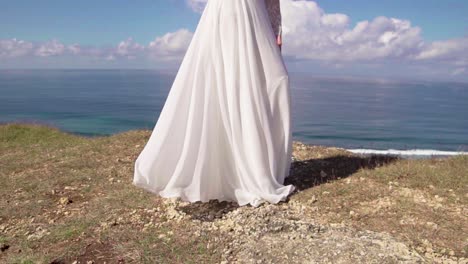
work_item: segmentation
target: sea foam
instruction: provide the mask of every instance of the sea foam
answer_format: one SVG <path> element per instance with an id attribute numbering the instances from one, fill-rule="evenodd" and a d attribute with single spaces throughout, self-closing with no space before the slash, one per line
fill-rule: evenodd
<path id="1" fill-rule="evenodd" d="M 386 150 L 368 149 L 346 149 L 352 153 L 361 154 L 377 154 L 386 155 L 409 156 L 447 156 L 464 155 L 468 155 L 468 152 L 458 151 L 447 151 L 428 149 L 412 149 L 406 150 L 390 149 Z"/>

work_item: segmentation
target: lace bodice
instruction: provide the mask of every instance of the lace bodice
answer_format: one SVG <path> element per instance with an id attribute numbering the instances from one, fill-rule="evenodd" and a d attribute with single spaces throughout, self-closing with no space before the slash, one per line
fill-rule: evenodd
<path id="1" fill-rule="evenodd" d="M 281 35 L 282 33 L 281 8 L 280 10 L 280 0 L 265 0 L 266 8 L 267 8 L 271 23 L 271 25 L 276 36 Z"/>

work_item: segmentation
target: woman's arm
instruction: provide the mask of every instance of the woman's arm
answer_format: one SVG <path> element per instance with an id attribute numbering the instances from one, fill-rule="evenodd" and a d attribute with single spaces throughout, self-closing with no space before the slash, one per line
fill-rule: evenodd
<path id="1" fill-rule="evenodd" d="M 265 0 L 265 2 L 268 12 L 273 30 L 274 31 L 277 42 L 281 50 L 282 40 L 282 21 L 280 5 L 280 0 Z"/>

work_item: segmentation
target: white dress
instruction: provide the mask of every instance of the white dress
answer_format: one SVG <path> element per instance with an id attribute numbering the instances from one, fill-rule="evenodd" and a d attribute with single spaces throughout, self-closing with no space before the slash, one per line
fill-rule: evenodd
<path id="1" fill-rule="evenodd" d="M 285 178 L 289 175 L 292 151 L 289 80 L 287 71 L 275 38 L 281 31 L 280 0 L 208 0 L 150 138 L 135 162 L 133 184 L 162 197 L 177 197 L 190 202 L 200 201 L 205 202 L 214 199 L 221 201 L 236 201 L 240 206 L 248 204 L 256 207 L 264 202 L 277 203 L 286 199 L 296 188 L 292 185 L 283 185 Z"/>

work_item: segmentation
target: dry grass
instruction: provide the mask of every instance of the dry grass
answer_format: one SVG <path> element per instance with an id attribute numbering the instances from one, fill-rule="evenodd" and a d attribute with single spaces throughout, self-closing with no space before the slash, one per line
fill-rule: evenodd
<path id="1" fill-rule="evenodd" d="M 217 259 L 216 253 L 206 251 L 207 236 L 193 237 L 187 225 L 166 220 L 162 214 L 153 213 L 155 209 L 165 211 L 160 199 L 132 186 L 133 162 L 149 135 L 148 131 L 133 131 L 108 137 L 86 138 L 64 133 L 54 128 L 39 125 L 19 124 L 0 125 L 0 194 L 2 198 L 0 202 L 0 243 L 4 249 L 0 255 L 0 262 L 13 263 L 71 263 L 73 259 L 84 263 L 89 260 L 112 263 L 120 261 L 127 263 L 157 262 L 172 263 L 190 263 L 211 262 Z"/>
<path id="2" fill-rule="evenodd" d="M 309 216 L 318 219 L 323 223 L 345 223 L 356 228 L 390 233 L 415 248 L 422 254 L 435 252 L 444 255 L 467 256 L 468 248 L 467 236 L 468 232 L 468 156 L 459 156 L 448 158 L 436 158 L 420 160 L 411 160 L 388 157 L 358 157 L 347 154 L 340 154 L 329 157 L 307 159 L 298 162 L 290 182 L 305 184 L 300 192 L 291 198 L 307 205 Z"/>
<path id="3" fill-rule="evenodd" d="M 88 260 L 93 260 L 97 263 L 156 263 L 210 263 L 219 261 L 223 245 L 211 242 L 215 233 L 206 232 L 194 237 L 190 222 L 170 219 L 165 212 L 164 200 L 131 185 L 134 161 L 150 136 L 150 131 L 141 130 L 122 133 L 108 137 L 86 138 L 68 134 L 51 127 L 27 124 L 7 124 L 0 126 L 0 206 L 0 262 L 13 263 L 67 263 L 77 260 L 84 264 Z M 467 256 L 467 215 L 468 157 L 457 157 L 446 159 L 412 160 L 401 160 L 390 157 L 360 157 L 341 149 L 310 146 L 295 142 L 294 149 L 295 162 L 288 182 L 297 185 L 301 190 L 290 198 L 304 204 L 308 213 L 303 217 L 311 217 L 324 223 L 341 222 L 359 228 L 391 233 L 416 248 L 421 252 L 432 250 L 446 255 Z M 198 218 L 199 212 L 189 212 Z"/>

